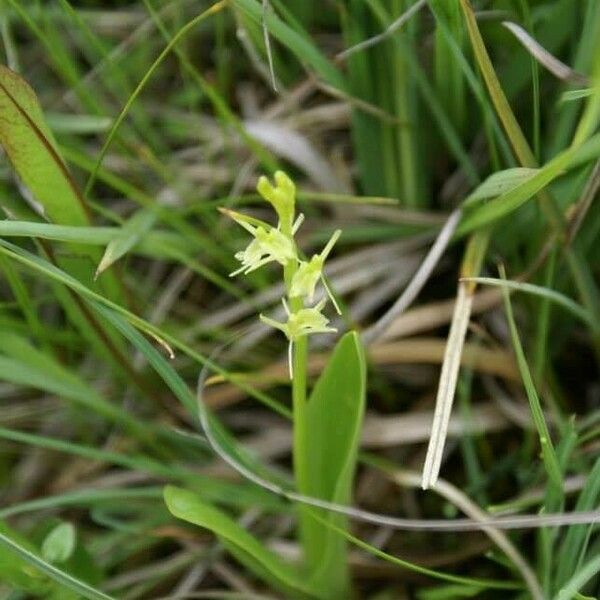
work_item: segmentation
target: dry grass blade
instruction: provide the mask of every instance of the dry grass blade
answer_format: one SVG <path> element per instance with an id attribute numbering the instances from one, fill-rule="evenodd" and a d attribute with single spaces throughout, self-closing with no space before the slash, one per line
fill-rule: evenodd
<path id="1" fill-rule="evenodd" d="M 265 15 L 271 8 L 268 0 L 262 0 L 263 13 L 262 26 L 264 43 L 267 56 L 272 87 L 274 92 L 278 92 L 278 89 L 275 75 L 273 58 L 271 46 L 269 33 L 266 21 Z"/>
<path id="2" fill-rule="evenodd" d="M 419 0 L 411 6 L 399 17 L 395 20 L 381 33 L 357 44 L 345 50 L 337 55 L 336 59 L 341 61 L 345 60 L 351 55 L 372 47 L 380 43 L 397 31 L 402 28 L 405 23 L 422 8 L 426 5 L 427 0 Z"/>
<path id="3" fill-rule="evenodd" d="M 518 25 L 508 21 L 503 21 L 503 26 L 511 31 L 528 52 L 542 65 L 558 78 L 565 81 L 580 85 L 589 86 L 590 82 L 589 78 L 577 72 L 555 57 L 536 41 L 525 29 Z"/>
<path id="4" fill-rule="evenodd" d="M 423 470 L 422 487 L 427 489 L 435 485 L 439 474 L 458 375 L 465 338 L 470 317 L 472 304 L 472 294 L 468 293 L 466 284 L 459 283 L 456 303 L 447 343 L 436 400 L 436 406 L 429 444 Z"/>
<path id="5" fill-rule="evenodd" d="M 380 320 L 362 334 L 362 338 L 365 343 L 369 344 L 381 337 L 384 332 L 388 329 L 394 320 L 408 308 L 428 281 L 449 243 L 455 231 L 462 214 L 461 209 L 456 209 L 447 220 L 427 255 L 408 285 L 402 294 Z"/>
<path id="6" fill-rule="evenodd" d="M 369 361 L 375 366 L 391 366 L 401 364 L 440 364 L 444 359 L 447 343 L 443 339 L 422 337 L 388 343 L 381 343 L 370 345 L 368 352 Z M 519 374 L 515 362 L 510 354 L 501 350 L 487 349 L 478 344 L 466 343 L 460 356 L 461 365 L 485 373 L 498 376 L 511 381 L 519 381 Z M 234 376 L 234 381 L 238 383 L 244 382 L 259 389 L 285 382 L 288 376 L 286 361 L 280 361 L 258 372 Z M 206 402 L 213 408 L 219 408 L 247 398 L 246 392 L 235 385 L 228 383 L 213 389 L 209 387 L 206 391 Z M 313 353 L 310 358 L 308 368 L 310 374 L 315 375 L 323 369 L 329 357 L 329 353 L 319 354 Z M 213 385 L 222 381 L 221 376 L 208 379 L 207 384 Z"/>

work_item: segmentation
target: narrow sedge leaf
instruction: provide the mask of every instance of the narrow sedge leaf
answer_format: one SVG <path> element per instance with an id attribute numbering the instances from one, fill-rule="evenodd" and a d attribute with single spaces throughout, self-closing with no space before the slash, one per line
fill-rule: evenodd
<path id="1" fill-rule="evenodd" d="M 189 21 L 182 27 L 178 31 L 148 69 L 123 107 L 117 117 L 116 117 L 92 169 L 84 190 L 86 195 L 90 192 L 104 158 L 120 126 L 137 98 L 158 67 L 170 52 L 194 27 L 207 18 L 217 13 L 227 5 L 226 0 L 220 0 Z"/>
<path id="2" fill-rule="evenodd" d="M 83 135 L 96 134 L 101 133 L 109 129 L 112 123 L 112 119 L 108 117 L 92 115 L 75 115 L 59 113 L 47 113 L 47 122 L 51 130 L 58 132 L 62 132 Z"/>
<path id="3" fill-rule="evenodd" d="M 541 297 L 553 302 L 560 306 L 585 323 L 591 325 L 593 321 L 587 310 L 565 295 L 552 289 L 528 283 L 485 277 L 462 277 L 463 281 L 494 286 L 499 287 L 503 287 Z"/>
<path id="4" fill-rule="evenodd" d="M 536 167 L 536 161 L 525 137 L 516 119 L 508 101 L 503 91 L 480 33 L 474 12 L 469 0 L 460 0 L 468 32 L 476 59 L 499 117 L 506 131 L 513 149 L 521 164 L 526 167 Z"/>
<path id="5" fill-rule="evenodd" d="M 573 574 L 569 581 L 564 585 L 554 597 L 553 600 L 568 600 L 577 597 L 577 592 L 593 577 L 600 571 L 600 554 L 597 554 Z"/>
<path id="6" fill-rule="evenodd" d="M 99 264 L 95 276 L 97 277 L 104 271 L 137 245 L 142 238 L 150 231 L 156 222 L 158 216 L 156 208 L 146 208 L 138 211 L 125 223 L 116 237 L 109 243 Z"/>
<path id="7" fill-rule="evenodd" d="M 52 529 L 43 542 L 41 550 L 43 558 L 48 562 L 54 564 L 67 561 L 73 553 L 76 543 L 76 530 L 72 523 L 63 522 Z"/>
<path id="8" fill-rule="evenodd" d="M 489 579 L 474 578 L 456 575 L 439 570 L 430 569 L 419 564 L 409 562 L 398 557 L 385 552 L 374 546 L 352 535 L 348 531 L 329 522 L 315 512 L 313 517 L 319 520 L 323 525 L 332 529 L 345 538 L 354 545 L 375 557 L 388 562 L 408 571 L 418 573 L 438 580 L 452 582 L 457 584 L 484 588 L 512 590 L 519 589 L 523 586 L 520 583 L 509 580 L 502 581 Z"/>
<path id="9" fill-rule="evenodd" d="M 277 582 L 279 587 L 285 590 L 299 592 L 314 596 L 319 594 L 306 583 L 306 579 L 294 570 L 291 566 L 265 547 L 263 543 L 219 509 L 203 501 L 196 495 L 190 491 L 173 486 L 167 486 L 164 491 L 164 498 L 169 511 L 177 518 L 212 531 L 235 556 L 264 579 L 271 583 Z"/>
<path id="10" fill-rule="evenodd" d="M 82 245 L 97 245 L 101 246 L 109 244 L 120 236 L 121 230 L 117 227 L 94 227 L 59 225 L 39 222 L 4 220 L 0 220 L 0 237 L 27 237 L 51 240 Z M 180 261 L 186 254 L 186 245 L 177 234 L 165 231 L 149 231 L 148 234 L 139 239 L 134 247 L 136 252 L 155 258 L 175 258 L 178 252 Z"/>
<path id="11" fill-rule="evenodd" d="M 555 586 L 558 590 L 566 583 L 571 575 L 577 571 L 577 563 L 584 558 L 587 539 L 593 525 L 588 526 L 570 526 L 561 545 L 563 550 L 561 559 L 557 566 L 555 577 Z M 597 509 L 600 504 L 600 456 L 588 476 L 586 482 L 578 497 L 574 510 L 581 511 Z"/>
<path id="12" fill-rule="evenodd" d="M 552 442 L 540 402 L 518 333 L 507 288 L 502 288 L 505 307 L 514 350 L 518 365 L 529 402 L 533 420 L 539 436 L 543 462 L 550 480 L 556 485 L 558 489 L 562 489 L 563 485 L 560 466 Z"/>

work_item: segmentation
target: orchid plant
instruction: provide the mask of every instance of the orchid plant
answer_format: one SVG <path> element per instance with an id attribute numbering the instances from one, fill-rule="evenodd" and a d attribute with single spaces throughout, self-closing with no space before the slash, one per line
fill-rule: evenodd
<path id="1" fill-rule="evenodd" d="M 338 341 L 324 370 L 315 382 L 309 397 L 307 393 L 308 339 L 311 335 L 336 332 L 325 312 L 329 300 L 339 315 L 340 310 L 324 276 L 325 264 L 341 234 L 341 230 L 335 230 L 321 251 L 308 258 L 302 256 L 295 238 L 305 216 L 296 213 L 296 187 L 285 173 L 277 171 L 273 182 L 263 176 L 258 181 L 257 189 L 262 198 L 271 204 L 277 216 L 277 224 L 271 224 L 251 216 L 227 209 L 220 210 L 249 233 L 251 238 L 246 248 L 234 254 L 240 265 L 229 276 L 247 275 L 268 264 L 281 265 L 286 294 L 282 299 L 286 317 L 281 321 L 261 313 L 260 321 L 284 333 L 288 342 L 288 357 L 292 396 L 293 444 L 293 465 L 297 492 L 305 496 L 311 496 L 332 502 L 350 503 L 353 479 L 360 441 L 359 436 L 365 405 L 366 366 L 358 334 L 349 331 Z M 350 586 L 346 541 L 337 531 L 343 531 L 347 525 L 344 517 L 315 510 L 309 506 L 298 505 L 299 540 L 303 549 L 302 582 L 309 581 L 315 597 L 325 600 L 348 597 Z M 327 456 L 327 464 L 321 464 L 322 456 Z"/>

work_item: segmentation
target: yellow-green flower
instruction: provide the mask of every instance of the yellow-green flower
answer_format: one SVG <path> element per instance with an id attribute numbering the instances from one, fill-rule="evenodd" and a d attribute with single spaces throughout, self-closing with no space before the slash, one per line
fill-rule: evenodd
<path id="1" fill-rule="evenodd" d="M 337 331 L 335 328 L 328 326 L 330 320 L 321 313 L 328 299 L 324 298 L 316 306 L 303 308 L 293 313 L 291 313 L 285 300 L 282 300 L 287 316 L 287 322 L 280 322 L 263 315 L 259 315 L 261 321 L 283 332 L 289 340 L 288 355 L 290 374 L 291 379 L 293 375 L 292 364 L 292 353 L 293 343 L 301 337 L 317 333 L 333 333 Z"/>
<path id="2" fill-rule="evenodd" d="M 223 209 L 221 210 L 250 233 L 254 238 L 244 250 L 236 253 L 235 258 L 241 262 L 242 266 L 230 274 L 231 277 L 241 273 L 247 274 L 270 262 L 275 261 L 284 266 L 290 261 L 298 260 L 295 246 L 291 239 L 283 234 L 279 229 L 270 226 L 263 222 L 234 211 Z"/>
<path id="3" fill-rule="evenodd" d="M 306 297 L 311 301 L 313 300 L 316 286 L 319 280 L 322 280 L 326 290 L 339 314 L 340 312 L 334 297 L 326 283 L 323 274 L 323 267 L 326 260 L 337 240 L 341 234 L 341 230 L 336 230 L 333 234 L 323 250 L 320 254 L 316 254 L 308 261 L 301 261 L 297 270 L 292 279 L 289 293 L 290 297 Z"/>

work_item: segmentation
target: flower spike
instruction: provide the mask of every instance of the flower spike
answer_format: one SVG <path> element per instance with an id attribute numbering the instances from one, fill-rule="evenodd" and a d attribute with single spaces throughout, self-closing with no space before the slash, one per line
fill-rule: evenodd
<path id="1" fill-rule="evenodd" d="M 284 276 L 290 306 L 286 301 L 286 297 L 282 299 L 286 316 L 285 321 L 278 321 L 263 315 L 259 315 L 262 322 L 284 333 L 288 340 L 288 357 L 290 378 L 293 378 L 294 343 L 311 334 L 336 332 L 335 328 L 329 326 L 329 320 L 322 312 L 329 297 L 340 315 L 340 310 L 323 274 L 324 265 L 341 233 L 339 229 L 335 231 L 321 252 L 312 256 L 309 261 L 299 260 L 295 237 L 304 220 L 302 212 L 296 216 L 295 207 L 296 188 L 292 180 L 283 171 L 276 171 L 273 183 L 263 176 L 258 179 L 257 190 L 262 197 L 272 205 L 278 215 L 279 221 L 276 227 L 256 218 L 225 208 L 219 208 L 221 212 L 235 221 L 251 235 L 252 239 L 246 248 L 236 253 L 235 257 L 242 265 L 231 273 L 231 277 L 240 274 L 248 274 L 268 263 L 275 262 L 285 267 Z M 315 306 L 306 306 L 307 299 L 312 305 L 316 287 L 320 279 L 327 294 Z"/>

